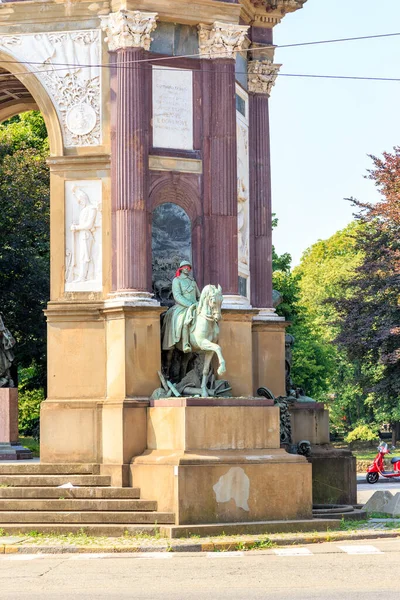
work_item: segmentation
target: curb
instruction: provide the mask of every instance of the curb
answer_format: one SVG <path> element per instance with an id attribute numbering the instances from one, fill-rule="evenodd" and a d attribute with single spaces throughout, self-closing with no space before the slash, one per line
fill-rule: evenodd
<path id="1" fill-rule="evenodd" d="M 177 553 L 193 553 L 239 551 L 263 549 L 267 550 L 274 547 L 353 540 L 391 539 L 400 537 L 400 531 L 383 531 L 347 532 L 328 532 L 321 534 L 316 533 L 302 536 L 284 537 L 270 537 L 266 536 L 258 538 L 224 541 L 214 541 L 175 545 L 169 543 L 164 546 L 125 546 L 117 547 L 95 546 L 37 546 L 12 544 L 8 545 L 0 545 L 0 554 L 87 554 L 94 553 L 99 554 L 104 553 L 111 554 L 168 552 Z"/>

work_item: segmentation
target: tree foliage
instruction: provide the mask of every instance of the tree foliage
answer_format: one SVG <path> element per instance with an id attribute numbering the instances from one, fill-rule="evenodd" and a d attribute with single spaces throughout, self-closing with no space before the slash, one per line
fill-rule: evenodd
<path id="1" fill-rule="evenodd" d="M 370 409 L 378 423 L 386 420 L 392 423 L 400 422 L 400 306 L 399 302 L 400 280 L 400 148 L 396 146 L 392 154 L 385 153 L 382 158 L 371 156 L 374 166 L 367 176 L 374 181 L 382 195 L 381 200 L 374 204 L 370 204 L 351 199 L 358 212 L 357 218 L 364 225 L 356 237 L 356 248 L 363 254 L 363 260 L 356 270 L 355 276 L 348 282 L 346 297 L 332 302 L 340 318 L 338 323 L 340 330 L 337 339 L 339 346 L 345 349 L 349 360 L 362 364 L 357 381 L 365 397 L 365 403 Z"/>
<path id="2" fill-rule="evenodd" d="M 341 351 L 332 343 L 339 331 L 334 322 L 337 317 L 334 307 L 325 303 L 330 296 L 341 297 L 345 284 L 352 276 L 362 257 L 355 249 L 355 233 L 359 225 L 352 223 L 343 230 L 338 232 L 327 240 L 320 240 L 304 252 L 300 265 L 291 270 L 274 272 L 274 286 L 283 293 L 283 302 L 278 309 L 279 313 L 293 324 L 288 330 L 294 337 L 292 380 L 308 394 L 317 400 L 328 401 L 332 407 L 332 415 L 336 424 L 347 423 L 358 419 L 360 400 L 357 395 L 358 391 L 352 382 L 352 373 L 354 366 L 348 361 L 344 351 Z"/>
<path id="3" fill-rule="evenodd" d="M 7 326 L 13 334 L 17 342 L 15 350 L 17 364 L 22 367 L 36 366 L 36 384 L 44 385 L 46 356 L 46 332 L 43 311 L 49 296 L 49 172 L 46 162 L 48 151 L 47 135 L 43 120 L 38 112 L 30 112 L 14 118 L 0 126 L 0 230 L 1 234 L 0 255 L 0 309 L 3 313 Z"/>

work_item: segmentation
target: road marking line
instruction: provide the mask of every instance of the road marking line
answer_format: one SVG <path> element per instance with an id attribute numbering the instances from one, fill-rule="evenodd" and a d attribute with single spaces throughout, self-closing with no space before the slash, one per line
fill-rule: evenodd
<path id="1" fill-rule="evenodd" d="M 307 556 L 312 555 L 312 552 L 307 548 L 298 548 L 292 547 L 290 548 L 276 549 L 275 548 L 274 553 L 279 556 Z"/>
<path id="2" fill-rule="evenodd" d="M 338 546 L 341 550 L 348 554 L 383 554 L 383 552 L 374 546 L 370 545 L 351 545 L 347 546 Z"/>
<path id="3" fill-rule="evenodd" d="M 118 555 L 111 553 L 88 553 L 86 554 L 78 554 L 68 557 L 72 560 L 97 559 L 104 558 L 110 558 L 110 557 L 114 558 Z"/>
<path id="4" fill-rule="evenodd" d="M 173 553 L 167 552 L 161 551 L 163 552 L 149 552 L 139 553 L 136 555 L 130 555 L 134 558 L 139 559 L 149 560 L 147 559 L 172 559 L 174 555 Z"/>
<path id="5" fill-rule="evenodd" d="M 1 558 L 4 560 L 18 561 L 31 560 L 42 558 L 45 556 L 42 554 L 11 554 L 3 557 Z"/>
<path id="6" fill-rule="evenodd" d="M 207 558 L 225 558 L 240 557 L 244 556 L 244 552 L 240 551 L 221 551 L 219 552 L 207 552 L 206 555 Z"/>

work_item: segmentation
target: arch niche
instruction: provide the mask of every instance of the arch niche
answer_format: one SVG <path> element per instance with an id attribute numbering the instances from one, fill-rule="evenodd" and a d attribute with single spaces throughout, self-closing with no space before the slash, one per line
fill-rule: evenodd
<path id="1" fill-rule="evenodd" d="M 202 223 L 202 215 L 199 188 L 199 183 L 196 177 L 187 176 L 177 173 L 169 173 L 157 178 L 150 189 L 149 200 L 150 227 L 152 232 L 153 219 L 162 205 L 170 205 L 177 207 L 177 217 L 181 216 L 181 225 L 186 217 L 190 221 L 191 237 L 191 256 L 194 270 L 194 274 L 199 286 L 203 286 L 203 239 L 201 223 Z M 182 259 L 187 258 L 188 249 L 182 248 Z M 152 282 L 153 278 L 152 273 L 149 273 L 149 282 Z M 151 235 L 149 239 L 153 239 L 153 235 Z M 152 253 L 152 247 L 148 249 Z"/>

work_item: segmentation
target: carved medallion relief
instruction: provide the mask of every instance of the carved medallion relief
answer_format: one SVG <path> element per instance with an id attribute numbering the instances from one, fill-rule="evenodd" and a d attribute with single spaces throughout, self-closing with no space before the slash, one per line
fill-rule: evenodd
<path id="1" fill-rule="evenodd" d="M 9 35 L 0 36 L 0 48 L 13 55 L 16 59 L 24 62 L 40 81 L 50 96 L 57 111 L 62 128 L 65 147 L 94 146 L 102 143 L 101 119 L 101 36 L 99 30 L 86 30 L 86 31 Z"/>
<path id="2" fill-rule="evenodd" d="M 98 180 L 84 180 L 80 181 L 65 181 L 65 224 L 66 246 L 65 267 L 65 292 L 73 292 L 102 291 L 102 182 Z"/>

